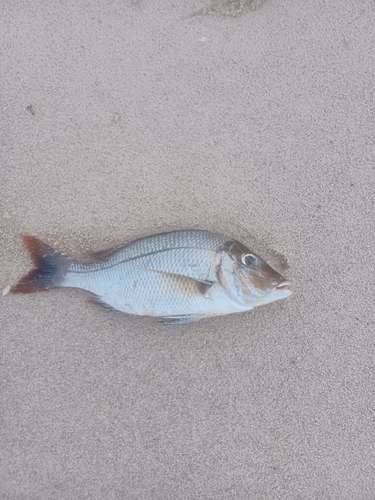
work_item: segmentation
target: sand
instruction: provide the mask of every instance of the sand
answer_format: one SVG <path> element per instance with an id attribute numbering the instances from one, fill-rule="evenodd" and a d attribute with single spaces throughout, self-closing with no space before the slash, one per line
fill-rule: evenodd
<path id="1" fill-rule="evenodd" d="M 374 270 L 375 266 L 374 167 L 375 4 L 372 0 L 312 1 L 269 0 L 262 3 L 150 0 L 36 1 L 3 1 L 0 19 L 1 178 L 0 182 L 1 276 L 1 354 L 0 499 L 172 499 L 375 499 L 375 348 Z M 205 228 L 229 234 L 246 243 L 293 282 L 293 297 L 253 311 L 177 327 L 156 324 L 146 318 L 134 318 L 87 304 L 83 290 L 58 290 L 32 295 L 12 295 L 5 292 L 32 265 L 18 235 L 25 231 L 80 259 L 88 253 L 150 233 L 190 227 Z"/>

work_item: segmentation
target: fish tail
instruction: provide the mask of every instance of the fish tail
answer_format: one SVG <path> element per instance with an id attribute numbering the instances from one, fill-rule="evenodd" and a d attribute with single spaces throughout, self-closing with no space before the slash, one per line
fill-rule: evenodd
<path id="1" fill-rule="evenodd" d="M 22 293 L 30 293 L 42 291 L 61 286 L 68 268 L 72 261 L 69 257 L 65 256 L 35 237 L 23 234 L 21 237 L 27 249 L 34 264 L 35 268 L 26 275 L 20 279 L 18 283 L 12 287 L 10 291 L 15 294 Z"/>

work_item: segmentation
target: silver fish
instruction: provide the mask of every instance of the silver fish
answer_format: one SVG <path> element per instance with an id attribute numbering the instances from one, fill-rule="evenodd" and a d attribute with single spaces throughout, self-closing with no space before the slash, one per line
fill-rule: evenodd
<path id="1" fill-rule="evenodd" d="M 206 317 L 245 311 L 290 296 L 292 292 L 287 287 L 291 284 L 267 264 L 264 260 L 237 241 L 222 235 L 200 230 L 182 230 L 153 235 L 95 254 L 95 261 L 86 264 L 78 262 L 58 252 L 35 237 L 22 235 L 23 241 L 36 267 L 11 288 L 11 293 L 28 293 L 63 287 L 81 288 L 92 293 L 91 301 L 102 306 L 130 314 L 152 316 L 165 323 L 180 324 L 196 321 Z"/>

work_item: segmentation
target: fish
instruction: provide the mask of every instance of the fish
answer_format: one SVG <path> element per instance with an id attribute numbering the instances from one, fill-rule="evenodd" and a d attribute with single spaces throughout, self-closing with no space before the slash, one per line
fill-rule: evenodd
<path id="1" fill-rule="evenodd" d="M 233 238 L 205 230 L 190 229 L 154 234 L 92 255 L 92 261 L 88 263 L 79 262 L 60 252 L 33 236 L 20 235 L 35 267 L 9 290 L 14 294 L 23 294 L 67 287 L 83 289 L 90 293 L 90 301 L 102 307 L 134 315 L 154 317 L 159 322 L 170 324 L 184 324 L 198 321 L 204 318 L 246 311 L 290 296 L 292 292 L 288 287 L 292 284 L 272 268 L 258 255 Z"/>

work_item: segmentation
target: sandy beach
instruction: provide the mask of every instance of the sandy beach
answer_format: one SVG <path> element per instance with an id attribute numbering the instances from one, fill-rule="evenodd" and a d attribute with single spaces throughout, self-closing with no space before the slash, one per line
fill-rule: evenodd
<path id="1" fill-rule="evenodd" d="M 193 0 L 184 3 L 170 0 L 15 1 L 2 1 L 0 21 L 0 217 L 1 301 L 0 498 L 6 500 L 94 499 L 191 500 L 325 499 L 370 500 L 375 498 L 375 318 L 374 295 L 375 245 L 375 3 L 371 0 L 328 2 L 323 0 L 297 1 Z M 159 325 L 152 320 L 109 311 L 87 303 L 85 291 L 69 289 L 17 296 L 6 292 L 32 265 L 19 234 L 30 234 L 78 259 L 87 259 L 88 253 L 153 233 L 184 228 L 207 229 L 227 234 L 245 243 L 292 282 L 292 297 L 242 314 L 219 317 L 184 326 Z"/>

